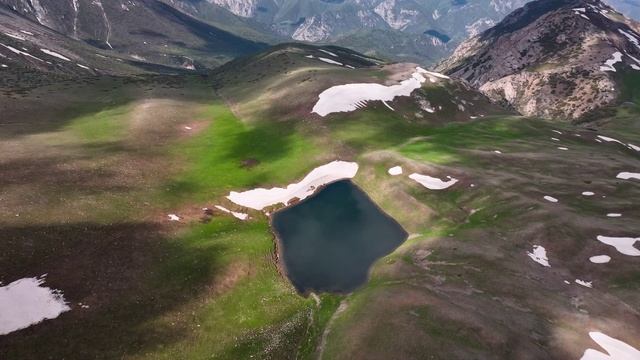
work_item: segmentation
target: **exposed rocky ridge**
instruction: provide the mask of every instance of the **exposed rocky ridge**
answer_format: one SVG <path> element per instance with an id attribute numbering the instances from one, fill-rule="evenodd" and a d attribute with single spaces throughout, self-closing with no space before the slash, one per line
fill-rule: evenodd
<path id="1" fill-rule="evenodd" d="M 156 0 L 121 0 L 113 1 L 91 0 L 0 0 L 0 6 L 23 17 L 74 39 L 83 41 L 100 49 L 120 55 L 125 55 L 134 60 L 186 69 L 215 67 L 235 57 L 252 53 L 265 48 L 266 44 L 246 39 L 199 20 L 162 1 Z"/>
<path id="2" fill-rule="evenodd" d="M 621 91 L 619 84 L 623 72 L 640 70 L 640 37 L 638 25 L 598 0 L 538 0 L 527 5 L 505 18 L 500 24 L 461 44 L 452 57 L 438 65 L 438 70 L 467 81 L 494 100 L 506 103 L 524 115 L 557 118 L 579 119 L 594 110 L 616 103 L 620 97 Z"/>

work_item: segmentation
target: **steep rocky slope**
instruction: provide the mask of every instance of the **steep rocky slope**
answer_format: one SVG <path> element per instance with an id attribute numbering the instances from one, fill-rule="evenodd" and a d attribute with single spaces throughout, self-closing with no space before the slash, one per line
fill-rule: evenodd
<path id="1" fill-rule="evenodd" d="M 155 0 L 120 0 L 116 1 L 86 0 L 57 1 L 51 0 L 30 1 L 24 0 L 0 0 L 1 7 L 74 39 L 81 40 L 98 48 L 122 55 L 127 55 L 130 59 L 188 69 L 214 67 L 240 55 L 245 55 L 263 49 L 266 45 L 260 42 L 249 40 L 196 19 L 161 1 Z"/>
<path id="2" fill-rule="evenodd" d="M 537 0 L 511 14 L 496 26 L 461 44 L 452 57 L 439 64 L 439 69 L 455 77 L 463 78 L 494 100 L 505 102 L 523 114 L 554 118 L 580 119 L 593 111 L 622 101 L 622 81 L 627 71 L 640 71 L 640 42 L 639 25 L 598 0 Z"/>

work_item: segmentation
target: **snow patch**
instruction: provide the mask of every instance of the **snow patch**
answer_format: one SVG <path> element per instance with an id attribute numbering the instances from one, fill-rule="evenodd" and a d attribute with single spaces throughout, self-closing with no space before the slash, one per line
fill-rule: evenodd
<path id="1" fill-rule="evenodd" d="M 547 250 L 543 247 L 538 245 L 534 245 L 533 248 L 533 252 L 527 252 L 527 255 L 534 261 L 546 267 L 550 267 L 547 256 L 546 251 Z"/>
<path id="2" fill-rule="evenodd" d="M 614 65 L 622 60 L 622 53 L 618 51 L 613 54 L 612 53 L 612 58 L 606 61 L 604 65 L 600 66 L 600 70 L 604 72 L 610 71 L 611 72 L 616 72 Z"/>
<path id="3" fill-rule="evenodd" d="M 640 238 L 622 237 L 613 237 L 598 235 L 597 240 L 605 244 L 612 246 L 619 252 L 625 255 L 632 256 L 640 256 L 640 250 L 634 247 L 635 242 L 640 241 Z"/>
<path id="4" fill-rule="evenodd" d="M 306 175 L 304 179 L 297 183 L 291 184 L 284 188 L 277 187 L 269 189 L 259 188 L 242 192 L 232 192 L 226 197 L 232 202 L 239 205 L 257 210 L 261 210 L 265 207 L 281 203 L 286 206 L 295 198 L 302 200 L 313 194 L 317 188 L 339 180 L 353 178 L 356 174 L 358 170 L 358 164 L 354 162 L 334 161 L 316 168 Z"/>
<path id="5" fill-rule="evenodd" d="M 611 337 L 603 333 L 595 331 L 588 333 L 592 340 L 596 342 L 600 347 L 606 351 L 606 353 L 593 349 L 587 349 L 584 353 L 580 360 L 629 360 L 640 359 L 640 351 L 622 341 Z"/>
<path id="6" fill-rule="evenodd" d="M 598 256 L 593 256 L 589 258 L 590 262 L 598 264 L 607 263 L 611 260 L 611 257 L 607 255 L 596 255 Z"/>
<path id="7" fill-rule="evenodd" d="M 168 214 L 167 217 L 168 215 L 168 220 L 171 221 L 180 221 L 180 217 L 175 214 Z"/>
<path id="8" fill-rule="evenodd" d="M 338 55 L 332 52 L 322 49 L 317 49 L 320 51 L 334 57 L 338 57 Z"/>
<path id="9" fill-rule="evenodd" d="M 388 174 L 394 176 L 401 175 L 403 172 L 403 170 L 401 166 L 396 166 L 389 169 L 388 170 Z"/>
<path id="10" fill-rule="evenodd" d="M 584 281 L 579 279 L 575 279 L 575 283 L 589 288 L 593 288 L 592 282 L 590 281 Z"/>
<path id="11" fill-rule="evenodd" d="M 450 180 L 444 181 L 438 178 L 431 177 L 431 176 L 414 173 L 409 176 L 409 178 L 419 183 L 425 187 L 431 190 L 441 190 L 446 189 L 452 186 L 458 182 L 458 180 L 449 176 L 446 177 Z"/>
<path id="12" fill-rule="evenodd" d="M 70 310 L 62 294 L 59 290 L 55 290 L 42 286 L 44 282 L 44 277 L 38 278 L 25 278 L 14 281 L 6 286 L 0 287 L 0 335 L 4 335 L 17 330 L 23 329 L 48 319 L 53 319 L 57 317 L 62 313 Z"/>
<path id="13" fill-rule="evenodd" d="M 318 57 L 318 59 L 326 63 L 332 64 L 340 66 L 342 66 L 344 65 L 340 62 L 330 59 L 322 57 Z"/>
<path id="14" fill-rule="evenodd" d="M 640 180 L 640 173 L 624 172 L 620 172 L 616 177 L 616 178 L 625 180 L 634 179 Z"/>
<path id="15" fill-rule="evenodd" d="M 311 113 L 315 113 L 323 117 L 334 112 L 350 112 L 366 106 L 368 101 L 391 101 L 398 96 L 408 96 L 415 90 L 421 87 L 421 84 L 426 81 L 425 75 L 436 76 L 437 73 L 429 72 L 417 66 L 416 70 L 409 79 L 403 80 L 400 84 L 396 85 L 387 86 L 375 83 L 359 83 L 340 85 L 334 86 L 325 90 L 319 95 L 319 99 L 313 108 Z M 447 78 L 443 75 L 437 75 Z"/>
<path id="16" fill-rule="evenodd" d="M 548 201 L 553 203 L 557 203 L 558 201 L 559 200 L 555 198 L 547 195 L 543 197 L 545 198 L 544 199 Z"/>
<path id="17" fill-rule="evenodd" d="M 607 142 L 615 142 L 620 144 L 624 146 L 627 146 L 624 143 L 614 138 L 609 137 L 600 135 L 597 136 L 597 137 L 602 140 L 606 141 Z"/>
<path id="18" fill-rule="evenodd" d="M 2 46 L 6 48 L 12 52 L 16 54 L 26 56 L 39 61 L 42 62 L 44 62 L 45 61 L 32 55 L 28 53 L 17 49 L 11 46 L 0 43 L 0 46 Z"/>
<path id="19" fill-rule="evenodd" d="M 590 191 L 589 191 L 582 192 L 582 195 L 585 196 L 591 196 L 595 195 L 595 193 Z"/>
<path id="20" fill-rule="evenodd" d="M 63 55 L 48 49 L 41 48 L 40 51 L 44 53 L 62 60 L 66 61 L 70 61 L 70 59 Z"/>
<path id="21" fill-rule="evenodd" d="M 224 207 L 217 205 L 214 206 L 219 210 L 232 215 L 237 218 L 244 221 L 245 220 L 247 220 L 249 215 L 245 213 L 236 212 L 229 210 Z"/>

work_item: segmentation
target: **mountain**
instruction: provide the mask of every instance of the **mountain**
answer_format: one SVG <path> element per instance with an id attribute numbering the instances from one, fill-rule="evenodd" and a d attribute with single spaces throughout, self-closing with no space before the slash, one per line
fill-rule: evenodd
<path id="1" fill-rule="evenodd" d="M 640 69 L 640 25 L 622 15 L 598 0 L 539 0 L 530 3 L 510 15 L 496 26 L 461 44 L 452 56 L 439 65 L 438 69 L 452 76 L 464 79 L 491 98 L 511 106 L 522 114 L 554 118 L 578 119 L 589 115 L 595 110 L 619 103 L 625 99 L 625 84 L 631 78 L 637 76 Z"/>
<path id="2" fill-rule="evenodd" d="M 234 14 L 236 23 L 242 22 L 244 27 L 252 27 L 263 32 L 267 29 L 274 35 L 289 41 L 293 40 L 322 44 L 332 44 L 349 47 L 366 54 L 396 60 L 420 62 L 426 64 L 433 63 L 451 52 L 461 41 L 495 24 L 511 11 L 523 5 L 527 0 L 446 0 L 428 1 L 406 0 L 288 0 L 281 1 L 267 0 L 170 0 L 171 4 L 199 18 L 223 24 L 229 21 Z"/>
<path id="3" fill-rule="evenodd" d="M 161 1 L 155 0 L 138 0 L 116 1 L 86 0 L 61 1 L 47 0 L 36 1 L 20 0 L 1 0 L 0 5 L 34 22 L 74 39 L 83 41 L 97 48 L 143 62 L 159 64 L 179 68 L 197 69 L 214 67 L 238 56 L 255 52 L 266 47 L 265 43 L 246 39 L 192 17 Z M 20 30 L 19 25 L 14 25 L 14 32 Z M 6 22 L 5 26 L 12 25 Z"/>
<path id="4" fill-rule="evenodd" d="M 640 97 L 584 125 L 520 116 L 495 104 L 467 82 L 421 68 L 413 63 L 391 63 L 341 47 L 286 43 L 230 62 L 210 72 L 175 71 L 167 74 L 132 73 L 137 68 L 123 60 L 126 72 L 68 79 L 0 93 L 0 320 L 0 349 L 1 360 L 166 359 L 552 359 L 606 358 L 605 351 L 626 352 L 634 360 L 640 348 L 639 234 L 640 194 L 638 167 Z M 331 283 L 356 272 L 361 280 L 353 291 L 296 291 L 294 271 L 287 267 L 288 245 L 275 236 L 272 226 L 281 213 L 320 201 L 320 212 L 339 221 L 329 224 L 322 218 L 300 218 L 296 232 L 305 238 L 312 232 L 328 237 L 328 255 L 316 266 L 300 261 L 315 278 Z M 79 40 L 55 45 L 56 32 L 24 18 L 34 36 L 23 42 L 29 54 L 50 62 L 63 73 L 88 62 L 91 46 Z M 379 221 L 362 208 L 368 204 L 403 229 L 406 241 L 363 267 L 359 259 L 380 247 L 377 236 L 354 236 L 351 226 Z M 348 181 L 367 202 L 322 194 Z M 39 49 L 48 41 L 47 48 L 74 60 L 66 61 Z M 302 246 L 301 258 L 316 257 L 318 251 Z M 350 235 L 343 241 L 330 236 L 336 232 Z M 268 203 L 262 207 L 239 199 Z M 621 73 L 626 64 L 614 64 Z"/>

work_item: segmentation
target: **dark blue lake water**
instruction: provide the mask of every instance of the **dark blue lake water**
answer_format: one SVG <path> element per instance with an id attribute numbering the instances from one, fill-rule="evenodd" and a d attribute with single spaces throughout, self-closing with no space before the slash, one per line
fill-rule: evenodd
<path id="1" fill-rule="evenodd" d="M 289 278 L 298 291 L 303 292 L 309 291 L 346 293 L 352 291 L 367 281 L 369 268 L 378 259 L 390 253 L 406 240 L 408 234 L 398 223 L 387 215 L 360 189 L 349 180 L 332 183 L 313 196 L 291 207 L 281 210 L 273 215 L 272 223 L 276 234 L 280 240 L 282 258 Z"/>

